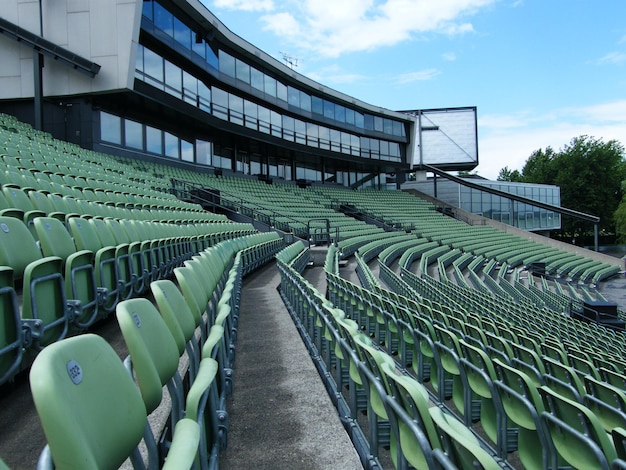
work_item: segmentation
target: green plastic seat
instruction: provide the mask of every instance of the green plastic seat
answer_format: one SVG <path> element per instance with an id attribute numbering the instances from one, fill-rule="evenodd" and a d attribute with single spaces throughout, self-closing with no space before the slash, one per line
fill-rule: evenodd
<path id="1" fill-rule="evenodd" d="M 108 314 L 113 311 L 121 296 L 120 270 L 115 246 L 103 244 L 98 233 L 95 228 L 95 225 L 90 221 L 98 219 L 86 219 L 75 217 L 68 220 L 67 225 L 70 233 L 78 250 L 88 250 L 95 254 L 93 260 L 96 282 L 96 284 L 102 293 L 101 304 L 101 309 Z"/>
<path id="2" fill-rule="evenodd" d="M 440 408 L 432 407 L 428 410 L 439 433 L 443 448 L 445 452 L 459 469 L 466 470 L 473 470 L 477 468 L 488 470 L 502 469 L 495 459 L 481 447 L 478 438 L 456 418 L 450 414 L 444 413 Z"/>
<path id="3" fill-rule="evenodd" d="M 178 347 L 165 322 L 154 305 L 144 297 L 121 301 L 116 308 L 116 315 L 129 352 L 127 362 L 135 377 L 148 413 L 153 411 L 162 403 L 162 386 L 167 386 L 172 402 L 170 418 L 173 427 L 185 416 L 199 423 L 201 435 L 199 454 L 200 463 L 207 466 L 212 454 L 214 459 L 224 442 L 226 433 L 225 424 L 219 425 L 218 422 L 227 423 L 227 417 L 224 411 L 217 409 L 217 390 L 215 380 L 218 366 L 216 361 L 210 358 L 205 359 L 200 363 L 196 377 L 186 395 L 178 370 L 179 360 Z M 205 410 L 210 419 L 205 426 Z M 211 425 L 211 432 L 207 432 L 207 425 Z M 217 415 L 218 411 L 222 415 L 220 420 Z"/>
<path id="4" fill-rule="evenodd" d="M 0 266 L 0 323 L 3 327 L 0 330 L 0 385 L 11 380 L 18 371 L 21 365 L 23 354 L 24 338 L 24 334 L 21 321 L 18 297 L 14 289 L 13 276 L 13 271 L 10 267 L 4 266 Z"/>
<path id="5" fill-rule="evenodd" d="M 465 383 L 472 391 L 474 396 L 479 398 L 479 415 L 476 419 L 476 405 L 475 401 L 469 402 L 473 409 L 468 409 L 466 404 L 466 415 L 471 414 L 472 422 L 479 420 L 483 430 L 495 446 L 499 457 L 506 458 L 507 453 L 515 448 L 515 434 L 513 430 L 509 431 L 508 419 L 504 410 L 494 383 L 498 378 L 491 358 L 481 349 L 463 340 L 459 340 L 463 355 L 460 359 L 462 374 Z"/>
<path id="6" fill-rule="evenodd" d="M 37 217 L 33 223 L 44 256 L 56 256 L 64 260 L 65 291 L 67 297 L 73 301 L 79 301 L 74 304 L 73 315 L 73 323 L 79 328 L 88 328 L 97 320 L 99 305 L 106 291 L 97 289 L 95 271 L 93 263 L 94 253 L 89 250 L 78 250 L 71 236 L 62 222 L 55 218 L 47 217 Z"/>
<path id="7" fill-rule="evenodd" d="M 0 266 L 12 267 L 14 280 L 17 284 L 19 293 L 21 286 L 22 304 L 21 316 L 25 330 L 25 347 L 37 350 L 65 337 L 68 331 L 67 301 L 63 273 L 63 260 L 57 256 L 43 257 L 31 233 L 22 221 L 11 217 L 0 216 Z"/>
<path id="8" fill-rule="evenodd" d="M 441 449 L 440 439 L 429 412 L 429 397 L 426 388 L 410 376 L 402 374 L 392 364 L 382 363 L 381 368 L 387 379 L 395 401 L 399 404 L 413 423 L 407 423 L 405 418 L 399 416 L 398 421 L 398 429 L 400 445 L 406 461 L 416 468 L 423 468 L 430 464 L 429 451 L 433 449 Z M 426 437 L 428 446 L 424 445 L 420 433 Z M 411 428 L 415 425 L 420 431 L 419 435 Z"/>
<path id="9" fill-rule="evenodd" d="M 607 432 L 611 432 L 615 427 L 626 428 L 626 393 L 624 390 L 607 383 L 596 379 L 591 376 L 586 376 L 583 378 L 587 392 L 583 397 L 583 402 L 598 418 Z"/>
<path id="10" fill-rule="evenodd" d="M 626 461 L 626 428 L 617 427 L 612 430 L 611 433 L 612 438 L 617 454 L 618 458 Z"/>
<path id="11" fill-rule="evenodd" d="M 190 362 L 190 371 L 192 381 L 197 372 L 200 356 L 199 337 L 197 340 L 195 334 L 197 325 L 194 317 L 178 287 L 171 280 L 159 280 L 151 283 L 150 287 L 159 311 L 176 342 L 180 356 L 187 350 Z"/>
<path id="12" fill-rule="evenodd" d="M 57 468 L 105 469 L 117 469 L 129 456 L 136 467 L 144 464 L 137 448 L 148 425 L 146 411 L 140 393 L 114 350 L 103 338 L 92 334 L 85 334 L 52 344 L 40 353 L 33 364 L 30 373 L 30 381 L 34 402 L 42 424 L 50 452 L 43 452 L 40 464 L 47 465 L 53 464 L 45 459 L 49 456 Z M 197 452 L 200 435 L 198 424 L 191 420 L 183 420 L 177 424 L 170 452 L 163 468 L 172 469 L 187 469 L 193 466 Z M 159 465 L 156 454 L 148 456 L 152 466 Z"/>
<path id="13" fill-rule="evenodd" d="M 206 296 L 203 289 L 199 283 L 194 271 L 189 267 L 179 267 L 174 269 L 174 274 L 181 291 L 194 318 L 197 327 L 201 327 L 202 337 L 202 344 L 206 338 L 206 326 L 204 317 L 206 306 Z"/>
<path id="14" fill-rule="evenodd" d="M 542 420 L 546 423 L 550 436 L 555 448 L 561 457 L 569 464 L 578 468 L 603 468 L 608 469 L 611 462 L 617 458 L 616 449 L 597 417 L 585 406 L 555 392 L 545 385 L 539 389 L 547 410 L 541 414 Z"/>
<path id="15" fill-rule="evenodd" d="M 518 426 L 517 447 L 520 459 L 525 468 L 532 470 L 539 470 L 554 466 L 557 458 L 545 426 L 540 417 L 545 408 L 536 385 L 530 377 L 521 371 L 496 358 L 493 362 L 499 380 L 494 381 L 494 385 L 505 413 L 511 422 Z"/>
<path id="16" fill-rule="evenodd" d="M 574 368 L 550 357 L 544 356 L 543 361 L 546 369 L 546 373 L 543 377 L 545 384 L 549 386 L 555 391 L 576 401 L 581 402 L 582 398 L 586 393 L 583 381 Z"/>

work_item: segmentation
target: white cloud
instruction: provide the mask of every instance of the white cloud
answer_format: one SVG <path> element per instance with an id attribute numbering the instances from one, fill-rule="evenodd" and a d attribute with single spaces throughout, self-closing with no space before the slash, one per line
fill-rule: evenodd
<path id="1" fill-rule="evenodd" d="M 443 54 L 442 57 L 445 61 L 451 62 L 456 60 L 456 54 L 452 52 L 448 52 Z"/>
<path id="2" fill-rule="evenodd" d="M 479 166 L 477 170 L 480 175 L 494 180 L 502 168 L 507 166 L 511 169 L 521 170 L 529 156 L 536 150 L 548 147 L 558 150 L 578 136 L 587 135 L 607 141 L 616 140 L 626 146 L 626 99 L 583 107 L 559 109 L 550 114 L 536 115 L 527 110 L 505 116 L 479 116 Z"/>
<path id="3" fill-rule="evenodd" d="M 497 0 L 449 0 L 434 2 L 427 0 L 386 0 L 382 2 L 370 0 L 302 0 L 295 2 L 287 2 L 278 9 L 262 18 L 264 29 L 271 31 L 280 36 L 285 42 L 327 57 L 337 57 L 348 52 L 363 51 L 396 44 L 411 39 L 417 34 L 427 33 L 448 34 L 466 34 L 474 31 L 472 24 L 466 21 L 467 17 Z M 289 28 L 285 27 L 283 20 L 289 20 Z M 227 0 L 233 2 L 244 0 Z"/>
<path id="4" fill-rule="evenodd" d="M 286 37 L 295 37 L 301 35 L 301 28 L 299 22 L 289 13 L 284 12 L 280 13 L 262 16 L 261 21 L 265 23 L 264 29 L 270 30 L 279 36 Z"/>
<path id="5" fill-rule="evenodd" d="M 614 51 L 609 53 L 597 60 L 597 63 L 601 65 L 606 64 L 621 64 L 626 63 L 626 53 Z"/>
<path id="6" fill-rule="evenodd" d="M 423 70 L 406 73 L 400 75 L 396 77 L 395 81 L 400 84 L 404 84 L 411 83 L 417 81 L 424 81 L 432 79 L 441 73 L 438 69 L 431 68 Z"/>
<path id="7" fill-rule="evenodd" d="M 274 10 L 274 5 L 273 0 L 214 0 L 213 4 L 215 8 L 224 8 L 233 10 L 254 11 L 270 11 Z"/>

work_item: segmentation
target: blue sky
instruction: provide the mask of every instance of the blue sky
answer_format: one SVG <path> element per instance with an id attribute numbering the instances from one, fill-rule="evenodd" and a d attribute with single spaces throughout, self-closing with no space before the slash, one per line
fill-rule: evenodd
<path id="1" fill-rule="evenodd" d="M 298 59 L 296 71 L 328 86 L 372 104 L 391 109 L 422 109 L 476 105 L 478 111 L 479 175 L 495 179 L 501 168 L 521 169 L 533 150 L 550 146 L 558 150 L 580 134 L 619 141 L 626 147 L 626 0 L 201 0 L 232 31 L 279 60 L 283 52 Z"/>

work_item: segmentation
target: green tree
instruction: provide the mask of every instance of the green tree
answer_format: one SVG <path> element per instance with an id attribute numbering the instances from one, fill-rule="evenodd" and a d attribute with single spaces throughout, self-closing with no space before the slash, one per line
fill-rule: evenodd
<path id="1" fill-rule="evenodd" d="M 559 152 L 558 157 L 553 160 L 556 166 L 554 179 L 553 183 L 561 188 L 561 201 L 563 206 L 579 211 L 595 215 L 600 217 L 600 229 L 606 232 L 615 233 L 615 227 L 614 214 L 618 207 L 622 196 L 621 186 L 626 174 L 624 147 L 618 141 L 612 140 L 607 142 L 588 136 L 581 136 L 574 139 Z M 563 229 L 568 233 L 578 236 L 589 229 L 589 224 L 572 218 L 563 218 Z"/>
<path id="2" fill-rule="evenodd" d="M 535 150 L 527 160 L 522 170 L 522 177 L 524 182 L 540 184 L 554 184 L 555 177 L 557 172 L 555 161 L 558 155 L 551 147 L 547 147 L 545 151 L 541 149 Z"/>
<path id="3" fill-rule="evenodd" d="M 622 183 L 626 178 L 626 164 L 624 160 L 626 156 L 623 145 L 614 139 L 607 142 L 600 139 L 584 135 L 575 138 L 557 152 L 550 147 L 534 151 L 527 160 L 521 172 L 521 182 L 540 184 L 549 184 L 559 186 L 561 190 L 561 206 L 601 217 L 600 228 L 603 232 L 616 233 L 617 226 L 626 241 L 626 207 L 621 207 L 617 213 L 622 197 Z M 591 232 L 592 228 L 589 223 L 577 220 L 570 217 L 563 217 L 562 222 L 563 233 L 575 237 Z M 504 177 L 511 177 L 512 172 L 506 167 L 499 173 Z"/>
<path id="4" fill-rule="evenodd" d="M 506 166 L 501 169 L 497 178 L 497 181 L 512 182 L 523 182 L 523 177 L 519 170 L 511 170 Z"/>

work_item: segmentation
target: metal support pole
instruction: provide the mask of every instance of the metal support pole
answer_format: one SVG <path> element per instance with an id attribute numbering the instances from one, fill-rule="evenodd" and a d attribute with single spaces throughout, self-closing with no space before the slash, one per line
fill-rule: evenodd
<path id="1" fill-rule="evenodd" d="M 34 77 L 33 81 L 34 91 L 33 98 L 34 96 L 34 128 L 37 130 L 43 130 L 43 82 L 42 78 L 43 60 L 43 55 L 36 50 L 33 50 L 33 73 Z M 43 39 L 43 19 L 42 0 L 39 0 L 39 23 L 40 29 L 39 34 Z"/>
<path id="2" fill-rule="evenodd" d="M 435 172 L 433 175 L 434 191 L 434 198 L 436 198 L 438 197 L 437 186 L 437 180 L 438 176 Z"/>
<path id="3" fill-rule="evenodd" d="M 599 250 L 599 234 L 598 223 L 594 224 L 594 249 L 597 253 Z"/>
<path id="4" fill-rule="evenodd" d="M 43 130 L 43 83 L 42 79 L 43 57 L 38 51 L 33 51 L 33 70 L 34 78 L 33 82 L 34 88 L 34 128 L 37 130 Z"/>

